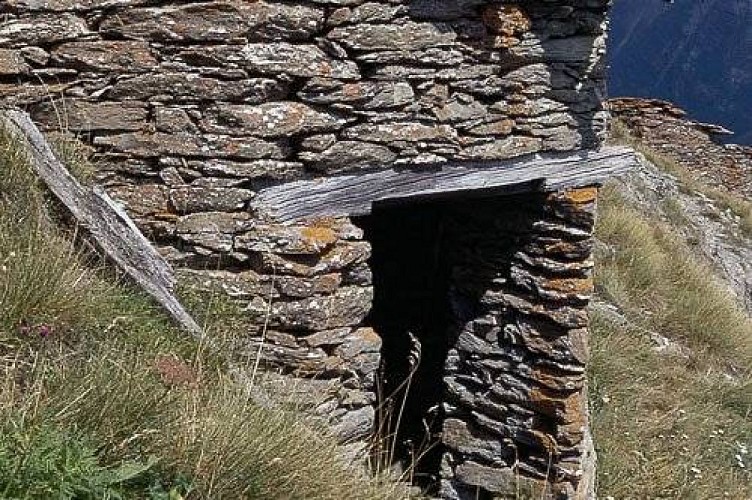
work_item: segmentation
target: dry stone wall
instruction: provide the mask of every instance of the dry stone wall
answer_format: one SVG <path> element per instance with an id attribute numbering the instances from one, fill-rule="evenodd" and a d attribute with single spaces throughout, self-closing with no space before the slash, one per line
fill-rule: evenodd
<path id="1" fill-rule="evenodd" d="M 610 100 L 608 104 L 613 116 L 618 119 L 642 142 L 701 177 L 706 183 L 722 189 L 726 189 L 747 198 L 752 197 L 752 147 L 735 144 L 723 144 L 719 137 L 733 134 L 720 126 L 698 122 L 691 119 L 686 112 L 673 104 L 662 100 L 635 98 L 619 98 Z"/>
<path id="2" fill-rule="evenodd" d="M 5 0 L 0 7 L 0 104 L 27 109 L 48 132 L 75 134 L 97 165 L 96 181 L 119 201 L 177 269 L 181 281 L 204 290 L 225 293 L 242 305 L 260 327 L 250 330 L 247 349 L 284 374 L 277 382 L 291 392 L 317 396 L 313 410 L 326 417 L 343 440 L 358 443 L 373 429 L 381 339 L 366 323 L 373 296 L 369 245 L 360 229 L 347 219 L 310 221 L 283 226 L 248 208 L 256 193 L 266 187 L 295 180 L 389 168 L 433 168 L 445 162 L 504 159 L 527 154 L 598 147 L 604 133 L 603 60 L 607 0 L 380 0 L 241 1 L 89 0 Z M 563 194 L 546 201 L 546 209 L 563 219 L 556 224 L 541 220 L 529 248 L 515 258 L 512 278 L 524 295 L 489 290 L 489 318 L 516 310 L 514 323 L 493 335 L 480 318 L 471 322 L 448 360 L 447 392 L 450 398 L 475 398 L 468 408 L 452 410 L 445 425 L 450 441 L 443 470 L 446 495 L 474 499 L 477 492 L 500 492 L 498 468 L 538 480 L 546 470 L 541 461 L 551 457 L 561 497 L 575 495 L 582 408 L 584 309 L 587 294 L 582 265 L 589 255 L 589 212 Z M 496 420 L 483 453 L 502 453 L 494 465 L 465 448 L 466 429 L 486 423 L 475 385 L 478 381 L 506 398 L 510 410 L 490 416 Z M 519 467 L 510 462 L 508 452 L 515 443 L 524 448 Z M 268 323 L 263 349 L 257 350 L 262 324 Z M 490 357 L 483 369 L 476 366 L 476 356 Z M 519 376 L 536 384 L 518 388 Z M 544 455 L 545 440 L 556 453 Z"/>
<path id="3" fill-rule="evenodd" d="M 514 205 L 525 209 L 518 213 L 508 206 L 502 211 L 466 214 L 454 230 L 461 231 L 464 248 L 453 274 L 462 277 L 452 285 L 452 302 L 459 322 L 445 362 L 446 399 L 442 438 L 445 447 L 441 471 L 441 497 L 453 499 L 488 498 L 492 495 L 507 498 L 539 498 L 545 494 L 555 498 L 588 498 L 592 493 L 592 476 L 585 472 L 593 458 L 587 436 L 586 364 L 588 359 L 588 319 L 585 309 L 593 290 L 591 251 L 597 189 L 584 188 L 543 196 L 528 196 L 526 200 L 513 200 Z"/>
<path id="4" fill-rule="evenodd" d="M 384 388 L 398 403 L 391 422 L 400 419 L 397 454 L 407 457 L 423 454 L 425 460 L 414 473 L 422 479 L 430 474 L 442 499 L 530 498 L 587 498 L 593 476 L 586 472 L 593 461 L 587 435 L 585 372 L 588 356 L 588 318 L 584 309 L 592 293 L 592 252 L 596 189 L 591 187 L 550 194 L 534 193 L 428 201 L 410 206 L 378 207 L 363 225 L 372 247 L 375 294 L 372 323 L 383 336 Z M 406 373 L 411 373 L 409 387 L 401 391 Z"/>

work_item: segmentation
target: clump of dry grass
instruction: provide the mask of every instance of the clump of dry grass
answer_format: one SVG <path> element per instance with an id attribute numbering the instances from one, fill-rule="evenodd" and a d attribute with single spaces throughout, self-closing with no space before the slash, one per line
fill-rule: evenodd
<path id="1" fill-rule="evenodd" d="M 597 231 L 598 238 L 614 249 L 613 253 L 600 256 L 598 276 L 600 292 L 626 310 L 639 315 L 643 311 L 650 311 L 643 319 L 643 323 L 693 347 L 714 354 L 722 355 L 733 354 L 745 361 L 752 359 L 752 324 L 727 287 L 718 284 L 711 269 L 701 262 L 682 242 L 678 232 L 655 220 L 648 220 L 636 209 L 629 206 L 613 187 L 606 187 L 603 191 Z"/>
<path id="2" fill-rule="evenodd" d="M 590 372 L 592 423 L 598 455 L 598 497 L 631 498 L 751 498 L 752 483 L 749 471 L 752 461 L 744 452 L 752 443 L 752 425 L 748 417 L 752 402 L 752 380 L 745 374 L 730 382 L 724 374 L 697 359 L 656 352 L 655 346 L 640 327 L 626 324 L 605 313 L 595 311 L 592 315 L 592 356 Z"/>
<path id="3" fill-rule="evenodd" d="M 611 185 L 602 191 L 596 234 L 600 242 L 596 280 L 599 297 L 617 308 L 595 306 L 592 315 L 592 360 L 589 374 L 594 435 L 599 457 L 599 497 L 630 498 L 752 498 L 752 458 L 746 453 L 752 442 L 752 322 L 726 287 L 717 282 L 712 271 L 694 255 L 676 229 L 633 208 Z M 656 337 L 668 344 L 668 348 L 658 348 Z"/>
<path id="4" fill-rule="evenodd" d="M 98 444 L 101 458 L 108 463 L 153 457 L 165 477 L 184 476 L 190 478 L 195 494 L 202 498 L 336 499 L 345 498 L 379 499 L 400 498 L 397 486 L 381 483 L 352 468 L 341 460 L 336 442 L 315 429 L 300 415 L 274 407 L 263 407 L 256 404 L 245 388 L 237 384 L 217 366 L 205 365 L 201 356 L 183 360 L 170 350 L 143 349 L 120 339 L 100 339 L 74 351 L 58 352 L 67 359 L 46 357 L 35 364 L 35 399 L 26 401 L 27 421 L 43 420 L 93 436 Z M 174 379 L 166 380 L 161 372 L 166 358 L 181 366 L 180 372 L 192 374 L 176 384 Z"/>
<path id="5" fill-rule="evenodd" d="M 68 167 L 71 174 L 81 183 L 85 185 L 90 185 L 96 175 L 96 169 L 93 163 L 89 159 L 91 152 L 91 147 L 85 147 L 77 135 L 67 131 L 47 133 L 47 139 L 58 157 Z"/>
<path id="6" fill-rule="evenodd" d="M 42 323 L 63 326 L 71 324 L 94 312 L 88 307 L 91 303 L 91 295 L 97 293 L 92 272 L 80 264 L 78 254 L 73 245 L 51 221 L 47 209 L 47 202 L 36 185 L 36 180 L 23 150 L 9 132 L 0 129 L 0 225 L 0 339 L 18 327 Z"/>

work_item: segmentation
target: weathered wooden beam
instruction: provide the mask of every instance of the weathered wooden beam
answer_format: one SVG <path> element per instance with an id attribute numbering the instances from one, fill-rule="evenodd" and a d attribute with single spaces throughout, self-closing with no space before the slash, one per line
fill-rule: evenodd
<path id="1" fill-rule="evenodd" d="M 162 306 L 181 327 L 196 337 L 203 338 L 202 329 L 184 308 L 173 292 L 175 282 L 171 266 L 165 261 L 122 209 L 101 188 L 90 189 L 81 185 L 57 158 L 44 137 L 25 112 L 11 110 L 4 113 L 3 119 L 4 125 L 26 143 L 33 168 L 52 193 L 59 199 L 84 229 L 90 233 L 98 246 L 130 277 Z"/>
<path id="2" fill-rule="evenodd" d="M 312 217 L 333 216 L 331 217 L 369 215 L 375 202 L 410 198 L 437 197 L 454 193 L 487 191 L 492 192 L 551 191 L 569 187 L 599 184 L 634 167 L 637 160 L 632 150 L 624 147 L 607 147 L 596 151 L 583 151 L 567 153 L 532 155 L 503 161 L 450 163 L 429 168 L 395 169 L 293 182 L 271 187 L 260 191 L 252 203 L 252 208 L 260 215 L 279 222 L 287 222 Z"/>

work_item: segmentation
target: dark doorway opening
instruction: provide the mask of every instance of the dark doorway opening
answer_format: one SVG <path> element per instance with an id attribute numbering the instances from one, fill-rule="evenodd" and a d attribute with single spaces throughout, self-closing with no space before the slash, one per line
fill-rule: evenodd
<path id="1" fill-rule="evenodd" d="M 543 196 L 538 193 L 470 196 L 465 195 L 439 200 L 415 200 L 407 202 L 374 205 L 372 214 L 355 220 L 372 246 L 371 269 L 373 273 L 374 305 L 367 321 L 383 339 L 380 387 L 381 397 L 380 434 L 382 455 L 412 469 L 408 477 L 432 494 L 438 486 L 443 452 L 440 437 L 446 403 L 451 407 L 456 403 L 445 390 L 444 379 L 448 372 L 457 371 L 457 360 L 447 364 L 448 355 L 464 357 L 454 349 L 459 334 L 467 329 L 475 331 L 489 323 L 488 314 L 494 315 L 492 323 L 502 326 L 508 318 L 489 310 L 483 299 L 487 291 L 508 288 L 511 264 L 514 254 L 528 241 L 533 222 L 542 218 Z M 452 412 L 455 416 L 468 410 L 454 408 Z"/>
<path id="2" fill-rule="evenodd" d="M 446 230 L 446 202 L 420 202 L 416 204 L 375 206 L 372 215 L 355 221 L 365 230 L 365 236 L 372 246 L 371 266 L 374 285 L 374 302 L 372 311 L 367 321 L 379 333 L 383 340 L 380 388 L 381 403 L 379 420 L 382 459 L 393 460 L 415 468 L 410 474 L 415 483 L 429 489 L 436 484 L 441 455 L 440 445 L 437 439 L 441 424 L 440 405 L 443 393 L 442 372 L 449 346 L 452 319 L 449 300 L 451 265 Z"/>

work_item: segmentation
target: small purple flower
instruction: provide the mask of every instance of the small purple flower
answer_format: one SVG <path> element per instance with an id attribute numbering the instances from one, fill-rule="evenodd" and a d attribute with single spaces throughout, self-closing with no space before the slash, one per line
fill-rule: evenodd
<path id="1" fill-rule="evenodd" d="M 38 326 L 38 332 L 40 336 L 40 337 L 45 338 L 51 335 L 53 331 L 53 329 L 51 326 L 44 324 Z"/>

